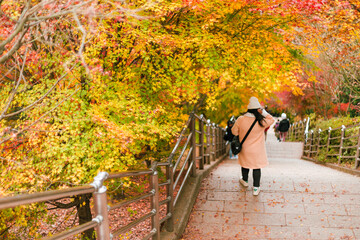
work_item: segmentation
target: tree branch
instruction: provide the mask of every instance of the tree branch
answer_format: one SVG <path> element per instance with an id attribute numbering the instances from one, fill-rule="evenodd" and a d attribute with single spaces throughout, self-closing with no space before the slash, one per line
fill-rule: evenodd
<path id="1" fill-rule="evenodd" d="M 22 33 L 18 40 L 10 50 L 5 54 L 1 57 L 0 58 L 0 64 L 2 64 L 10 58 L 15 52 L 16 51 L 22 46 L 22 40 L 25 35 L 27 32 L 29 28 L 26 28 Z M 1 51 L 1 46 L 0 48 L 0 53 L 1 55 L 3 51 Z"/>
<path id="2" fill-rule="evenodd" d="M 73 8 L 68 10 L 62 11 L 59 12 L 51 15 L 43 16 L 37 16 L 29 18 L 29 21 L 40 21 L 40 22 L 45 20 L 57 18 L 74 12 L 75 10 L 88 4 L 94 1 L 95 0 L 90 0 L 74 6 L 73 7 Z M 34 13 L 39 10 L 38 7 L 40 6 L 36 6 L 37 8 L 33 7 L 35 8 L 32 9 L 28 11 Z M 38 5 L 40 5 L 39 3 Z"/>
<path id="3" fill-rule="evenodd" d="M 77 88 L 73 93 L 66 97 L 47 112 L 38 118 L 37 120 L 30 124 L 25 128 L 18 132 L 17 135 L 21 134 L 26 131 L 30 129 L 30 128 L 36 124 L 41 120 L 48 115 L 53 111 L 59 107 L 62 103 L 71 97 L 80 90 L 81 90 L 81 88 Z M 1 144 L 11 139 L 13 137 L 11 136 L 0 141 L 0 145 Z"/>
<path id="4" fill-rule="evenodd" d="M 78 198 L 77 199 L 73 199 L 75 200 L 69 203 L 65 203 L 57 202 L 57 200 L 50 201 L 46 201 L 46 203 L 47 203 L 61 209 L 68 209 L 76 206 L 80 204 L 80 202 Z M 62 199 L 57 199 L 60 200 Z"/>
<path id="5" fill-rule="evenodd" d="M 49 95 L 61 80 L 65 78 L 68 74 L 69 73 L 65 73 L 64 75 L 60 77 L 50 89 L 40 98 L 39 99 L 28 106 L 20 110 L 9 114 L 3 115 L 0 116 L 0 120 L 2 120 L 4 118 L 10 117 L 18 114 L 22 112 L 24 112 L 32 108 L 38 103 L 40 102 Z M 74 68 L 73 66 L 72 70 Z"/>
<path id="6" fill-rule="evenodd" d="M 23 61 L 22 67 L 20 71 L 20 75 L 16 85 L 12 92 L 4 109 L 0 116 L 0 122 L 4 117 L 5 113 L 7 112 L 16 93 L 21 81 L 25 65 L 27 54 L 27 49 L 26 49 Z"/>
<path id="7" fill-rule="evenodd" d="M 27 3 L 27 5 L 23 11 L 19 19 L 17 26 L 12 34 L 6 39 L 0 43 L 0 55 L 4 52 L 5 48 L 5 45 L 9 43 L 21 32 L 25 25 L 25 24 L 28 20 L 28 15 L 26 15 L 27 10 L 28 11 L 29 6 Z"/>

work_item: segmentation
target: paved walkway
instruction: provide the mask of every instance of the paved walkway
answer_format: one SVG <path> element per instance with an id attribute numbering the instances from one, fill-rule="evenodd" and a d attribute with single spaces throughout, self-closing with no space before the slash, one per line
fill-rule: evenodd
<path id="1" fill-rule="evenodd" d="M 240 168 L 236 160 L 227 159 L 216 168 L 203 182 L 195 205 L 192 211 L 188 225 L 181 239 L 226 240 L 249 239 L 360 239 L 360 178 L 304 160 L 300 160 L 302 145 L 298 143 L 277 142 L 273 132 L 270 132 L 266 143 L 270 165 L 262 170 L 261 191 L 259 196 L 253 196 L 251 187 L 245 189 L 239 186 Z M 249 178 L 249 185 L 252 186 L 252 175 L 250 171 Z"/>

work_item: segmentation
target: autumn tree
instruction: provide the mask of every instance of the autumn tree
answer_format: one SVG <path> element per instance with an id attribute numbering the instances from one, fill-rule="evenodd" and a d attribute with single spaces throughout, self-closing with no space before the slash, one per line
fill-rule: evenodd
<path id="1" fill-rule="evenodd" d="M 306 94 L 303 96 L 315 104 L 307 105 L 302 106 L 325 117 L 329 117 L 335 115 L 348 114 L 350 110 L 355 115 L 359 108 L 359 72 L 358 67 L 360 59 L 359 58 L 359 1 L 344 0 L 342 1 L 326 1 L 321 10 L 305 18 L 302 26 L 294 28 L 292 39 L 301 49 L 304 66 L 307 66 L 306 69 L 307 74 L 303 76 L 305 81 L 303 87 Z M 313 63 L 309 67 L 308 61 Z"/>
<path id="2" fill-rule="evenodd" d="M 0 81 L 0 128 L 1 164 L 0 195 L 7 195 L 61 188 L 90 182 L 98 171 L 121 171 L 143 167 L 148 162 L 165 159 L 181 126 L 193 109 L 198 109 L 217 122 L 225 121 L 229 115 L 237 115 L 246 108 L 248 98 L 254 94 L 263 100 L 275 92 L 287 90 L 295 94 L 301 94 L 299 80 L 303 74 L 302 62 L 297 53 L 302 46 L 294 44 L 296 29 L 306 26 L 303 18 L 323 9 L 322 1 L 258 1 L 254 0 L 234 1 L 213 0 L 209 1 L 94 1 L 64 1 L 49 0 L 25 1 L 1 1 L 0 69 L 4 74 Z M 7 234 L 7 228 L 15 222 L 24 227 L 32 218 L 20 208 L 2 213 L 1 232 Z M 32 220 L 34 224 L 31 233 L 36 235 L 36 223 Z M 74 198 L 71 204 L 78 204 L 80 200 Z M 63 206 L 58 203 L 51 203 L 58 207 Z M 21 221 L 13 220 L 20 215 Z"/>

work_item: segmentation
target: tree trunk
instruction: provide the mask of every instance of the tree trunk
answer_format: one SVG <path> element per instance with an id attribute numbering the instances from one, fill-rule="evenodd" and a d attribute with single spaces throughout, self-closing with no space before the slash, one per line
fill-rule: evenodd
<path id="1" fill-rule="evenodd" d="M 91 194 L 84 194 L 86 195 L 82 195 L 78 196 L 79 201 L 79 205 L 77 205 L 77 210 L 79 218 L 79 225 L 92 221 L 92 216 L 91 212 L 90 203 Z M 87 240 L 96 240 L 95 235 L 94 229 L 90 229 L 82 233 L 82 239 Z"/>

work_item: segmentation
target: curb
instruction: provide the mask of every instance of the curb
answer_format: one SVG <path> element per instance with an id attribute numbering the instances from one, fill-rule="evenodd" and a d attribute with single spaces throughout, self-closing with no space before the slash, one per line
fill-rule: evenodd
<path id="1" fill-rule="evenodd" d="M 174 232 L 168 232 L 165 230 L 162 231 L 160 237 L 161 240 L 178 240 L 182 235 L 186 227 L 193 207 L 197 198 L 198 194 L 200 190 L 201 182 L 206 176 L 228 156 L 228 154 L 226 153 L 215 161 L 209 165 L 205 165 L 203 170 L 198 170 L 197 175 L 193 177 L 188 178 L 183 190 L 174 209 L 173 221 L 174 221 Z"/>
<path id="2" fill-rule="evenodd" d="M 317 164 L 332 168 L 333 169 L 340 171 L 360 177 L 360 170 L 353 169 L 340 166 L 330 163 L 326 163 L 318 161 L 314 159 L 303 156 L 302 155 L 301 159 L 313 162 Z"/>

